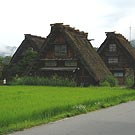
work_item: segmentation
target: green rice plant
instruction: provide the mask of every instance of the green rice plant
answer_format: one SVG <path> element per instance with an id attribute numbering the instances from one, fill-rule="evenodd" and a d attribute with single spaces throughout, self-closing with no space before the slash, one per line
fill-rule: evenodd
<path id="1" fill-rule="evenodd" d="M 84 113 L 98 109 L 103 108 L 114 105 L 124 102 L 130 101 L 135 99 L 135 91 L 127 89 L 123 89 L 116 87 L 87 87 L 82 88 L 78 87 L 60 87 L 40 86 L 0 86 L 0 135 L 8 133 L 14 131 L 19 130 L 33 126 L 41 124 L 60 119 L 66 117 L 72 116 L 78 114 Z"/>

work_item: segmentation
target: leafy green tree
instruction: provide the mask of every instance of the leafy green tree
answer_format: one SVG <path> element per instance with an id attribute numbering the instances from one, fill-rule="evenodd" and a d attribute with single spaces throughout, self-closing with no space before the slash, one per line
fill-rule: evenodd
<path id="1" fill-rule="evenodd" d="M 10 56 L 6 56 L 2 58 L 2 64 L 5 65 L 9 65 L 10 61 L 12 57 Z"/>
<path id="2" fill-rule="evenodd" d="M 20 62 L 19 64 L 23 69 L 29 66 L 29 65 L 33 60 L 34 59 L 37 57 L 38 53 L 37 52 L 32 50 L 33 49 L 28 49 L 24 54 L 24 56 Z"/>
<path id="3" fill-rule="evenodd" d="M 0 79 L 2 75 L 3 65 L 2 60 L 3 62 L 3 58 L 4 57 L 0 56 Z"/>
<path id="4" fill-rule="evenodd" d="M 0 56 L 0 65 L 2 65 L 2 62 L 3 58 L 4 57 Z"/>
<path id="5" fill-rule="evenodd" d="M 38 56 L 38 53 L 37 52 L 32 50 L 33 49 L 29 49 L 25 51 L 21 59 L 20 59 L 18 63 L 12 63 L 14 64 L 10 63 L 8 66 L 8 64 L 6 65 L 4 70 L 3 73 L 4 71 L 4 76 L 11 78 L 17 76 L 22 76 L 22 75 L 27 69 L 30 65 L 33 60 Z M 7 64 L 7 61 L 6 62 Z"/>
<path id="6" fill-rule="evenodd" d="M 0 56 L 0 77 L 2 80 L 2 74 L 5 67 L 10 63 L 11 57 L 12 56 L 8 56 L 4 57 Z"/>

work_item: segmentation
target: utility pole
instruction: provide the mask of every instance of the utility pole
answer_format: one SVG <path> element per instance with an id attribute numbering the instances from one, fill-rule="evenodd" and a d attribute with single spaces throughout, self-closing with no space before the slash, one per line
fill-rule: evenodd
<path id="1" fill-rule="evenodd" d="M 129 40 L 131 43 L 131 25 L 129 28 Z"/>

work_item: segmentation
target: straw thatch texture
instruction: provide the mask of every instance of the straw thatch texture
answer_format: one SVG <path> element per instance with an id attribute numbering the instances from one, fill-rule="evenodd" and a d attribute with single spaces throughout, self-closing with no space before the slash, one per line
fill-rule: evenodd
<path id="1" fill-rule="evenodd" d="M 27 49 L 32 48 L 33 48 L 33 50 L 39 53 L 40 49 L 43 44 L 45 40 L 46 39 L 41 37 L 28 34 L 25 34 L 25 38 L 22 42 L 21 44 L 16 51 L 13 56 L 10 63 L 15 63 L 19 61 L 23 56 L 23 54 Z"/>

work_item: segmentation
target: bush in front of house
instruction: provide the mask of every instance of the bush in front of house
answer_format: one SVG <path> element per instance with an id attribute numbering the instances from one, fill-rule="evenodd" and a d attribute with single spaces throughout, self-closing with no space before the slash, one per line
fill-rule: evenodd
<path id="1" fill-rule="evenodd" d="M 15 78 L 9 83 L 12 85 L 39 85 L 54 86 L 68 86 L 66 87 L 71 86 L 75 86 L 77 85 L 75 81 L 72 79 L 64 78 L 57 76 L 53 76 L 49 78 L 45 77 L 34 77 L 24 76 L 26 77 Z"/>
<path id="2" fill-rule="evenodd" d="M 114 76 L 110 75 L 108 76 L 103 80 L 100 82 L 100 86 L 114 87 L 118 85 L 118 81 Z"/>
<path id="3" fill-rule="evenodd" d="M 125 79 L 125 83 L 127 87 L 132 87 L 134 83 L 134 76 L 127 76 Z"/>
<path id="4" fill-rule="evenodd" d="M 109 82 L 105 80 L 105 81 L 102 82 L 101 81 L 100 86 L 106 87 L 110 87 L 110 83 Z"/>

